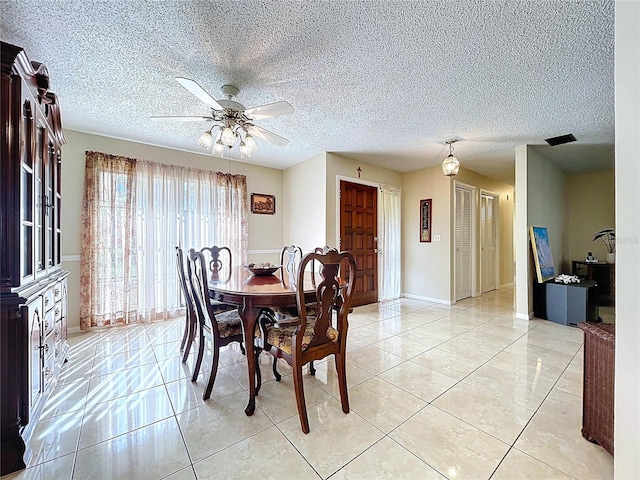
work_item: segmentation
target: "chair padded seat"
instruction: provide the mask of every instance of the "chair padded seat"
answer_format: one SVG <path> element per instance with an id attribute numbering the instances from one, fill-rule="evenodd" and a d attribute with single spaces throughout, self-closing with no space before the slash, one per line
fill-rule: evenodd
<path id="1" fill-rule="evenodd" d="M 224 338 L 242 334 L 242 322 L 237 309 L 232 310 L 216 314 L 220 337 Z"/>
<path id="2" fill-rule="evenodd" d="M 267 342 L 271 345 L 292 356 L 292 337 L 295 331 L 299 327 L 296 325 L 279 327 L 271 325 L 267 327 Z M 315 327 L 316 317 L 307 317 L 307 324 L 302 341 L 302 350 L 306 350 L 315 337 Z M 330 325 L 327 331 L 327 337 L 334 343 L 338 342 L 339 332 Z"/>

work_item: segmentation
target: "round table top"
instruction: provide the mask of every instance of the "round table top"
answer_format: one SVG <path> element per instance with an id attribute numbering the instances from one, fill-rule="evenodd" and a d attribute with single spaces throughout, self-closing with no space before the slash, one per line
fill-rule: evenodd
<path id="1" fill-rule="evenodd" d="M 281 267 L 276 270 L 273 275 L 254 275 L 245 268 L 241 266 L 234 266 L 228 275 L 221 274 L 217 280 L 209 277 L 209 289 L 217 293 L 237 294 L 251 296 L 257 296 L 264 295 L 268 296 L 281 295 L 285 296 L 294 294 L 297 290 L 296 283 L 296 277 L 288 273 Z M 312 280 L 312 274 L 309 272 L 305 274 L 305 292 L 314 290 L 315 286 Z"/>

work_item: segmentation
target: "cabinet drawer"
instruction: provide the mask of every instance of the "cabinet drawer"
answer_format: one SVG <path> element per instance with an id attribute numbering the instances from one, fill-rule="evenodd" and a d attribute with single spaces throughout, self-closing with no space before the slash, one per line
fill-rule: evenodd
<path id="1" fill-rule="evenodd" d="M 54 316 L 55 311 L 53 309 L 46 312 L 42 328 L 43 328 L 43 334 L 45 337 L 50 333 L 51 333 L 55 324 L 55 314 Z"/>
<path id="2" fill-rule="evenodd" d="M 61 282 L 59 282 L 54 285 L 52 289 L 53 291 L 54 302 L 58 302 L 61 300 L 62 296 L 62 287 Z"/>
<path id="3" fill-rule="evenodd" d="M 63 308 L 62 303 L 63 302 L 60 301 L 56 302 L 53 310 L 54 314 L 55 321 L 57 322 L 62 318 Z"/>
<path id="4" fill-rule="evenodd" d="M 55 335 L 53 331 L 45 338 L 43 345 L 44 367 L 44 372 L 43 370 L 45 384 L 45 388 L 48 383 L 54 378 L 56 370 L 55 339 Z"/>
<path id="5" fill-rule="evenodd" d="M 44 294 L 44 305 L 45 311 L 49 311 L 50 310 L 54 307 L 55 301 L 54 296 L 54 292 L 55 288 L 53 287 L 48 289 L 47 289 Z"/>

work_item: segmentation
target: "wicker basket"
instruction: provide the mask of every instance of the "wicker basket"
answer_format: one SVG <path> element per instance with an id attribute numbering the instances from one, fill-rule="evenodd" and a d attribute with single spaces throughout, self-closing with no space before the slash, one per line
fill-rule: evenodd
<path id="1" fill-rule="evenodd" d="M 579 323 L 578 325 L 584 332 L 584 367 L 583 390 L 583 420 L 582 433 L 583 437 L 592 442 L 599 444 L 613 456 L 614 412 L 614 391 L 615 325 L 600 323 Z"/>

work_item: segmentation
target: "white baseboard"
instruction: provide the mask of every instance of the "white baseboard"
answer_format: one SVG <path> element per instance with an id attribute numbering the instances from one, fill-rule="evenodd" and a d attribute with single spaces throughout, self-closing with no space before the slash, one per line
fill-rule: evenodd
<path id="1" fill-rule="evenodd" d="M 79 262 L 80 260 L 80 256 L 79 254 L 77 255 L 62 255 L 61 257 L 61 261 L 64 262 L 72 262 L 76 261 Z"/>
<path id="2" fill-rule="evenodd" d="M 82 331 L 79 326 L 77 327 L 68 327 L 67 329 L 67 333 L 70 334 L 75 334 L 82 333 Z"/>
<path id="3" fill-rule="evenodd" d="M 426 301 L 441 304 L 448 305 L 452 305 L 455 303 L 454 302 L 447 300 L 434 298 L 404 293 L 400 296 L 407 298 Z"/>
<path id="4" fill-rule="evenodd" d="M 527 314 L 516 313 L 514 318 L 526 320 L 530 320 L 535 317 L 534 316 L 533 312 L 530 312 L 527 316 Z"/>
<path id="5" fill-rule="evenodd" d="M 499 286 L 498 288 L 500 289 L 504 288 L 513 287 L 513 282 L 510 282 Z"/>

